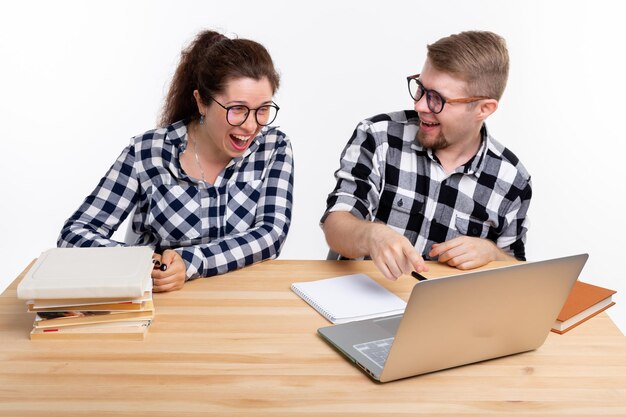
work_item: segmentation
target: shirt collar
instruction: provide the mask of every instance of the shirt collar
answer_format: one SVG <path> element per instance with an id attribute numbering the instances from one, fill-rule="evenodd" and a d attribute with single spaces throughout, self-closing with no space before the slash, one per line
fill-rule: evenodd
<path id="1" fill-rule="evenodd" d="M 189 121 L 185 120 L 181 120 L 167 126 L 166 129 L 165 141 L 168 142 L 177 147 L 185 143 L 186 143 L 187 125 L 185 124 Z"/>
<path id="2" fill-rule="evenodd" d="M 476 155 L 460 168 L 465 174 L 479 176 L 483 170 L 485 166 L 486 156 L 488 148 L 489 136 L 486 125 L 484 122 L 480 132 L 481 136 L 481 143 Z"/>
<path id="3" fill-rule="evenodd" d="M 481 144 L 476 154 L 466 163 L 458 168 L 455 172 L 461 172 L 465 174 L 479 176 L 485 166 L 486 156 L 489 147 L 487 143 L 491 140 L 487 128 L 486 124 L 483 123 L 480 133 L 481 135 Z M 411 146 L 414 150 L 423 155 L 427 155 L 432 161 L 439 163 L 437 158 L 432 149 L 426 149 L 419 145 L 416 139 Z"/>

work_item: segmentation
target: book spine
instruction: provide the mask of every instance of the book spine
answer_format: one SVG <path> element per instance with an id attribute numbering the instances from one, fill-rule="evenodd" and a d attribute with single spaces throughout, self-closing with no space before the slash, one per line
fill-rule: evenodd
<path id="1" fill-rule="evenodd" d="M 292 284 L 292 290 L 328 320 L 334 324 L 335 323 L 335 319 L 334 315 L 327 311 L 314 300 L 294 284 Z"/>

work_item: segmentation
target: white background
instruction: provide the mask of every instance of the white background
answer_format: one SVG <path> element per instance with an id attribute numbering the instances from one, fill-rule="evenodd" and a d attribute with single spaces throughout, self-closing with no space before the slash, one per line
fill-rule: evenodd
<path id="1" fill-rule="evenodd" d="M 0 289 L 5 288 L 32 259 L 54 245 L 62 224 L 97 183 L 132 136 L 154 127 L 181 50 L 204 27 L 260 41 L 270 50 L 283 81 L 275 101 L 282 107 L 277 122 L 292 140 L 296 162 L 293 222 L 281 259 L 324 259 L 328 249 L 318 225 L 343 147 L 359 120 L 380 113 L 413 107 L 406 90 L 405 76 L 421 71 L 427 44 L 447 35 L 469 29 L 492 30 L 506 37 L 512 62 L 508 86 L 497 112 L 487 121 L 492 135 L 518 155 L 532 174 L 534 188 L 527 251 L 530 261 L 588 251 L 591 257 L 581 276 L 581 280 L 619 290 L 609 314 L 625 333 L 626 329 L 624 192 L 624 124 L 626 103 L 624 41 L 626 34 L 620 2 L 602 1 L 368 1 L 170 1 L 45 2 L 31 1 L 0 5 L 0 107 L 2 156 L 0 166 L 0 239 L 2 262 Z"/>

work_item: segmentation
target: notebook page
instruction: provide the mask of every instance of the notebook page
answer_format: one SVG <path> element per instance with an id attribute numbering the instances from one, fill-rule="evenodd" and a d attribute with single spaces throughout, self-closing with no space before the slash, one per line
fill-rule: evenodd
<path id="1" fill-rule="evenodd" d="M 335 324 L 364 319 L 402 313 L 406 307 L 406 303 L 396 295 L 392 293 L 365 274 L 355 274 L 307 282 L 297 282 L 292 284 L 292 290 L 330 321 Z"/>

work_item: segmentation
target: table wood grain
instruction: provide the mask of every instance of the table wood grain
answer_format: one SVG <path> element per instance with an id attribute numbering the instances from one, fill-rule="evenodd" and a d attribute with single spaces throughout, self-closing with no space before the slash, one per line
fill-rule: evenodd
<path id="1" fill-rule="evenodd" d="M 28 340 L 34 316 L 16 296 L 17 279 L 0 297 L 0 416 L 133 416 L 321 416 L 392 416 L 405 415 L 452 416 L 528 415 L 545 416 L 626 416 L 626 339 L 604 313 L 563 335 L 551 334 L 539 350 L 384 384 L 374 382 L 317 336 L 317 328 L 330 324 L 290 290 L 290 283 L 361 272 L 366 273 L 406 300 L 416 279 L 406 275 L 394 282 L 385 280 L 370 261 L 278 261 L 261 263 L 230 274 L 188 282 L 182 291 L 154 295 L 156 317 L 144 341 L 76 341 Z M 456 272 L 444 266 L 431 264 L 430 278 Z"/>

